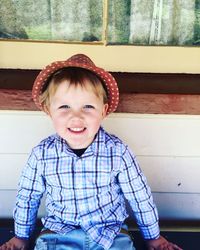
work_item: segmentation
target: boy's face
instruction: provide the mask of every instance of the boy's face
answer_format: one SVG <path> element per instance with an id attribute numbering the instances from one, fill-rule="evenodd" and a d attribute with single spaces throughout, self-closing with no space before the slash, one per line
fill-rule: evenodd
<path id="1" fill-rule="evenodd" d="M 68 82 L 62 82 L 58 87 L 54 95 L 50 99 L 50 106 L 48 112 L 52 120 L 57 133 L 64 139 L 65 139 L 69 146 L 74 149 L 79 149 L 88 147 L 92 142 L 99 128 L 108 108 L 108 104 L 103 104 L 103 97 L 100 98 L 96 96 L 89 83 L 83 87 L 79 85 L 77 86 L 71 85 L 70 88 Z"/>

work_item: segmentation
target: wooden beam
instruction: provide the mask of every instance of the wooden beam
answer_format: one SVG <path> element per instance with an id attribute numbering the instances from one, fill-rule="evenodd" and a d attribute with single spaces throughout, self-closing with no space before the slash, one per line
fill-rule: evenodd
<path id="1" fill-rule="evenodd" d="M 189 74 L 155 73 L 142 73 L 110 72 L 115 77 L 117 82 L 118 82 L 120 93 L 142 93 L 165 94 L 200 94 L 200 74 Z M 40 70 L 11 69 L 0 69 L 0 89 L 12 89 L 27 90 L 31 90 L 34 81 Z"/>
<path id="2" fill-rule="evenodd" d="M 120 101 L 117 112 L 136 113 L 147 114 L 181 114 L 200 115 L 200 95 L 175 94 L 130 94 L 121 94 Z"/>
<path id="3" fill-rule="evenodd" d="M 30 90 L 20 90 L 4 89 L 0 89 L 0 109 L 3 110 L 33 110 L 33 111 L 37 110 L 37 108 L 34 103 L 32 99 L 31 92 Z"/>
<path id="4" fill-rule="evenodd" d="M 111 72 L 118 82 L 120 93 L 120 101 L 117 112 L 137 113 L 158 114 L 200 114 L 200 74 L 184 74 L 150 73 L 133 73 Z M 40 70 L 12 69 L 0 69 L 0 109 L 5 110 L 5 109 L 16 110 L 37 110 L 37 109 L 32 100 L 31 95 L 31 89 L 34 81 Z"/>
<path id="5" fill-rule="evenodd" d="M 200 115 L 200 95 L 173 94 L 149 94 L 121 93 L 120 100 L 118 108 L 116 112 L 134 113 L 151 114 L 185 114 Z M 27 110 L 34 111 L 38 110 L 33 101 L 31 95 L 31 90 L 24 90 L 0 89 L 0 110 Z"/>

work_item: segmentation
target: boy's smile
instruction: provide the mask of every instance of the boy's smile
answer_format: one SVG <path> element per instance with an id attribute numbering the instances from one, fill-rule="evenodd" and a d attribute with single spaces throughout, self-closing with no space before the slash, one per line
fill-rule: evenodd
<path id="1" fill-rule="evenodd" d="M 101 122 L 106 115 L 108 105 L 103 103 L 103 97 L 98 97 L 90 85 L 91 84 L 86 82 L 84 86 L 78 85 L 70 85 L 65 81 L 60 84 L 57 89 L 54 95 L 50 99 L 49 114 L 52 120 L 57 133 L 64 139 L 65 139 L 69 146 L 74 149 L 79 149 L 88 147 L 92 142 L 101 124 Z"/>
<path id="2" fill-rule="evenodd" d="M 80 133 L 84 131 L 86 129 L 84 128 L 69 128 L 70 131 L 74 133 Z"/>

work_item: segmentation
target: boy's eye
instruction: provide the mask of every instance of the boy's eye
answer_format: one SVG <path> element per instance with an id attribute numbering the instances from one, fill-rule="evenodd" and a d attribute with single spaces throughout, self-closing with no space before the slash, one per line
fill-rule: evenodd
<path id="1" fill-rule="evenodd" d="M 58 108 L 60 109 L 69 109 L 71 107 L 68 105 L 63 105 Z"/>
<path id="2" fill-rule="evenodd" d="M 94 106 L 90 105 L 86 105 L 85 104 L 84 109 L 94 109 Z"/>

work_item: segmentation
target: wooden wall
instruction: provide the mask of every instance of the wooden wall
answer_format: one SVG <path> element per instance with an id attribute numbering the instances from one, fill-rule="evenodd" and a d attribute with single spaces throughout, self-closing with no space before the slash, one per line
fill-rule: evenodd
<path id="1" fill-rule="evenodd" d="M 200 114 L 200 74 L 156 73 L 129 73 L 111 72 L 115 78 L 119 86 L 120 96 L 120 100 L 117 112 L 124 113 L 159 114 L 193 114 L 197 115 Z M 31 88 L 36 77 L 40 70 L 10 69 L 0 69 L 0 110 L 37 110 L 37 109 L 32 100 L 31 95 Z"/>
<path id="2" fill-rule="evenodd" d="M 118 82 L 120 91 L 120 100 L 117 112 L 109 116 L 105 121 L 104 125 L 107 130 L 114 133 L 127 142 L 135 153 L 152 189 L 154 198 L 159 210 L 161 220 L 180 221 L 200 221 L 199 211 L 200 207 L 200 186 L 199 182 L 200 170 L 200 116 L 200 93 L 199 74 L 157 73 L 129 73 L 111 72 Z M 0 218 L 12 218 L 12 214 L 19 177 L 30 151 L 40 140 L 54 131 L 48 118 L 44 113 L 38 111 L 31 98 L 31 89 L 34 79 L 40 70 L 12 69 L 0 69 L 0 139 Z M 44 214 L 44 205 L 42 204 L 39 215 Z"/>
<path id="3" fill-rule="evenodd" d="M 135 153 L 152 189 L 155 201 L 158 207 L 161 219 L 178 220 L 200 220 L 200 184 L 199 180 L 200 172 L 200 117 L 193 115 L 134 114 L 120 113 L 111 114 L 104 122 L 104 127 L 110 132 L 116 134 L 126 142 Z M 35 111 L 12 111 L 0 110 L 0 139 L 1 137 L 0 149 L 0 218 L 11 218 L 19 176 L 31 149 L 35 145 L 43 138 L 54 132 L 49 118 L 41 112 Z M 44 214 L 44 206 L 40 210 L 40 215 Z"/>
<path id="4" fill-rule="evenodd" d="M 50 63 L 57 60 L 64 60 L 77 53 L 83 53 L 89 56 L 97 65 L 110 71 L 117 79 L 120 89 L 120 102 L 116 113 L 110 116 L 105 122 L 105 126 L 108 130 L 117 134 L 129 144 L 136 154 L 143 170 L 148 179 L 158 206 L 161 218 L 176 220 L 199 220 L 200 194 L 199 184 L 200 168 L 200 161 L 199 157 L 200 147 L 199 143 L 200 113 L 200 47 L 136 46 L 111 46 L 84 44 L 50 43 L 17 41 L 2 41 L 0 43 L 0 146 L 0 223 L 2 218 L 12 217 L 12 212 L 16 191 L 18 179 L 22 168 L 32 147 L 42 138 L 54 131 L 45 115 L 37 110 L 31 98 L 31 87 L 36 76 L 41 68 Z M 45 211 L 41 207 L 40 216 Z"/>

